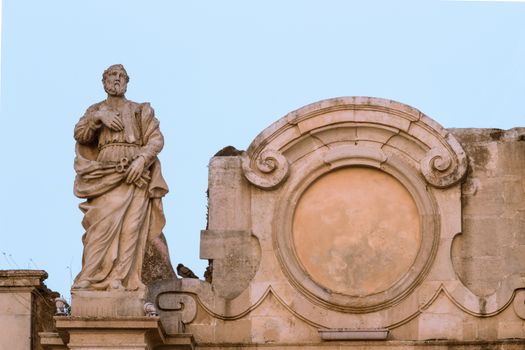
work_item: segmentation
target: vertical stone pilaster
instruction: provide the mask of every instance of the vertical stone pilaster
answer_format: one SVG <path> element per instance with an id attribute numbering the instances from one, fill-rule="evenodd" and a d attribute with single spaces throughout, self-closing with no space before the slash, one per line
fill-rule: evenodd
<path id="1" fill-rule="evenodd" d="M 45 288 L 43 282 L 48 276 L 46 272 L 41 270 L 1 270 L 0 275 L 0 350 L 23 349 L 39 349 L 37 335 L 38 329 L 37 325 L 38 319 L 37 313 L 36 300 L 39 296 L 39 291 Z"/>
<path id="2" fill-rule="evenodd" d="M 209 165 L 209 179 L 208 183 L 209 197 L 209 219 L 207 230 L 236 231 L 249 231 L 251 225 L 250 212 L 251 214 L 250 199 L 250 185 L 243 176 L 241 164 L 241 158 L 237 156 L 221 156 L 212 158 Z"/>

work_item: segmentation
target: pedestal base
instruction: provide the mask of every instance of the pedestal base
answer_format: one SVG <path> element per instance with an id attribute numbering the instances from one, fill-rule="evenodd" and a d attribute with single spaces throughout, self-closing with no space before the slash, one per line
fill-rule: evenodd
<path id="1" fill-rule="evenodd" d="M 71 305 L 72 311 L 72 316 L 87 317 L 129 317 L 127 316 L 139 317 L 144 316 L 145 291 L 94 291 L 72 290 L 72 301 Z"/>
<path id="2" fill-rule="evenodd" d="M 87 350 L 103 349 L 149 350 L 153 349 L 158 345 L 164 344 L 165 341 L 164 334 L 159 317 L 82 317 L 63 317 L 57 316 L 55 318 L 57 330 L 69 334 L 69 341 L 67 345 L 68 349 Z"/>

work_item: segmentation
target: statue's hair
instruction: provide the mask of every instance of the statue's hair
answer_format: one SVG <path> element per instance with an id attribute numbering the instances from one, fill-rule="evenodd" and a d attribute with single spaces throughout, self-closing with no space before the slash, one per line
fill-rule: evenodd
<path id="1" fill-rule="evenodd" d="M 124 72 L 126 77 L 126 82 L 129 82 L 130 79 L 128 74 L 127 73 L 127 72 L 122 64 L 116 64 L 109 66 L 103 73 L 102 79 L 103 83 L 104 81 L 105 80 L 107 75 L 112 71 L 116 70 L 120 70 Z"/>

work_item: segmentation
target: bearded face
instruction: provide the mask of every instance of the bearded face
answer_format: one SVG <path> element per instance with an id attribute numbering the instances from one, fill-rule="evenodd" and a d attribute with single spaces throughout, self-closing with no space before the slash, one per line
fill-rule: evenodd
<path id="1" fill-rule="evenodd" d="M 116 70 L 111 70 L 106 73 L 103 80 L 104 89 L 108 95 L 115 96 L 123 96 L 127 89 L 127 85 L 128 77 L 125 71 L 118 69 L 114 69 Z"/>

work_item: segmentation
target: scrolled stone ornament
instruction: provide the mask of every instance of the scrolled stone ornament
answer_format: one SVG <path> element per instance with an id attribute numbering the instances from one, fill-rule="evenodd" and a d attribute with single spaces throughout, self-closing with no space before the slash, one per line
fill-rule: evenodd
<path id="1" fill-rule="evenodd" d="M 159 309 L 164 311 L 179 312 L 181 313 L 181 321 L 186 324 L 191 323 L 195 319 L 197 312 L 197 303 L 193 295 L 176 292 L 163 292 L 158 297 L 158 305 Z"/>
<path id="2" fill-rule="evenodd" d="M 453 185 L 461 180 L 465 176 L 467 168 L 467 159 L 465 153 L 454 138 L 449 136 L 447 138 L 453 149 L 444 148 L 432 148 L 420 162 L 421 172 L 428 183 L 437 188 L 445 188 Z"/>
<path id="3" fill-rule="evenodd" d="M 244 175 L 248 181 L 257 187 L 266 190 L 273 190 L 286 180 L 289 174 L 289 166 L 288 161 L 284 155 L 275 150 L 266 149 L 254 157 L 256 159 L 250 158 L 247 152 L 243 152 L 242 157 L 242 166 Z"/>

